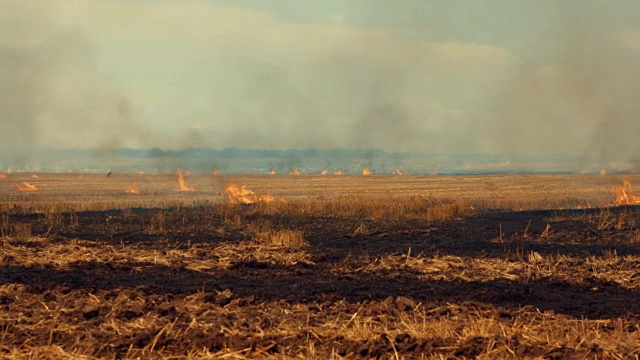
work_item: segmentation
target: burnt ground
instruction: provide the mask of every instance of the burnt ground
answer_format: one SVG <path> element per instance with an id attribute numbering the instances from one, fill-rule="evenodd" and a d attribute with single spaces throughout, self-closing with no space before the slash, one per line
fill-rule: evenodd
<path id="1" fill-rule="evenodd" d="M 633 207 L 602 209 L 505 212 L 479 211 L 466 217 L 442 222 L 335 217 L 267 215 L 251 207 L 238 207 L 233 214 L 206 207 L 187 208 L 43 214 L 5 214 L 3 218 L 6 237 L 1 248 L 0 297 L 0 350 L 7 356 L 58 356 L 83 355 L 104 358 L 175 355 L 196 357 L 208 355 L 255 358 L 272 356 L 392 358 L 451 357 L 520 357 L 565 358 L 639 356 L 640 304 L 640 209 Z M 291 229 L 303 230 L 308 246 L 286 247 L 254 242 L 258 227 L 272 230 Z"/>

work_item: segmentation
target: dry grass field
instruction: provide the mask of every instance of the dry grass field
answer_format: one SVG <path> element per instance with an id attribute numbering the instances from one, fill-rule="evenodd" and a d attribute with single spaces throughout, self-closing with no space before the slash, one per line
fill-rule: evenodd
<path id="1" fill-rule="evenodd" d="M 399 359 L 500 358 L 527 359 L 637 359 L 640 354 L 640 210 L 630 184 L 640 183 L 640 175 L 355 176 L 313 175 L 198 176 L 185 174 L 182 192 L 176 175 L 12 174 L 0 178 L 0 357 L 40 359 L 235 358 Z M 622 193 L 626 201 L 614 203 Z"/>

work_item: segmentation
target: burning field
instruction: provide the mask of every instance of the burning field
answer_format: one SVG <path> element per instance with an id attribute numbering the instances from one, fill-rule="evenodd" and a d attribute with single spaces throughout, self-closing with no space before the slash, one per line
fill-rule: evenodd
<path id="1" fill-rule="evenodd" d="M 0 183 L 0 233 L 2 242 L 0 282 L 0 353 L 6 358 L 324 358 L 329 359 L 376 358 L 408 359 L 483 358 L 637 358 L 640 354 L 640 224 L 639 198 L 631 184 L 640 183 L 640 176 L 596 175 L 462 176 L 323 175 L 203 176 L 180 171 L 168 175 L 115 174 L 111 177 L 85 174 L 8 174 Z M 20 190 L 26 182 L 38 190 Z"/>

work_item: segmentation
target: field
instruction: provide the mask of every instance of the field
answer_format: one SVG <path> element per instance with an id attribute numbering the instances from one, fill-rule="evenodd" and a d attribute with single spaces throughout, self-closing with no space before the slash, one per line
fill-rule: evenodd
<path id="1" fill-rule="evenodd" d="M 624 180 L 640 184 L 640 175 L 347 176 L 320 175 L 188 176 L 181 192 L 176 175 L 124 174 L 13 174 L 0 178 L 0 357 L 13 358 L 316 358 L 320 359 L 385 358 L 395 359 L 502 358 L 570 359 L 575 358 L 640 358 L 640 212 L 630 187 L 626 187 L 627 204 L 613 204 Z M 224 190 L 228 184 L 240 184 L 257 193 L 249 197 L 251 204 L 232 203 Z M 27 183 L 38 190 L 19 191 Z"/>

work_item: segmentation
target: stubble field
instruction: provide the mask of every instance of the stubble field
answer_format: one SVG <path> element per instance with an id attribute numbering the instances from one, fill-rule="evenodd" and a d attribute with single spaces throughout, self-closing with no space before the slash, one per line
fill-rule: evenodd
<path id="1" fill-rule="evenodd" d="M 468 358 L 617 358 L 640 358 L 640 209 L 634 205 L 613 206 L 616 185 L 640 182 L 639 175 L 347 176 L 317 175 L 185 176 L 187 191 L 180 191 L 176 175 L 9 174 L 0 180 L 0 356 L 10 358 L 357 358 L 425 359 Z M 257 194 L 248 196 L 249 204 L 232 204 L 224 188 L 230 184 L 244 185 Z M 28 183 L 39 190 L 18 191 Z M 626 188 L 631 204 L 636 200 Z"/>

